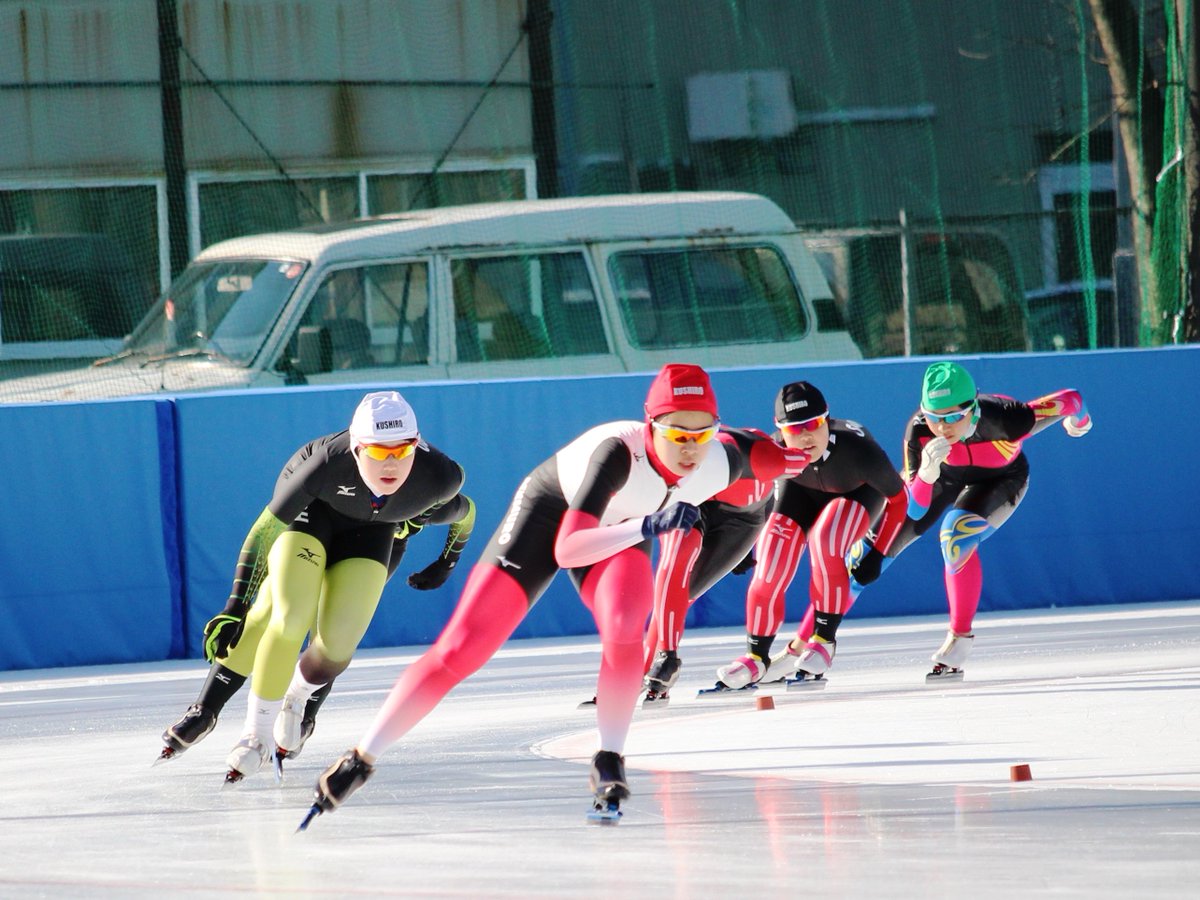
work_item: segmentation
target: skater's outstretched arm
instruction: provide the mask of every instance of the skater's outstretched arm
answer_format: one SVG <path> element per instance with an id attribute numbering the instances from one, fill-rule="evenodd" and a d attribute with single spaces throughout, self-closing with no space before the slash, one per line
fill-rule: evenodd
<path id="1" fill-rule="evenodd" d="M 1073 389 L 1064 389 L 1028 402 L 1035 415 L 1035 423 L 1030 433 L 1036 434 L 1055 422 L 1062 421 L 1064 429 L 1072 437 L 1081 437 L 1091 429 L 1093 422 L 1080 393 Z"/>
<path id="2" fill-rule="evenodd" d="M 267 572 L 267 551 L 288 525 L 266 508 L 261 513 L 245 539 L 235 571 L 232 587 L 223 610 L 206 624 L 204 631 L 204 650 L 206 659 L 210 662 L 227 655 L 237 644 L 241 636 L 244 620 Z"/>
<path id="3" fill-rule="evenodd" d="M 408 584 L 417 590 L 433 590 L 443 585 L 459 561 L 472 533 L 475 521 L 476 511 L 473 501 L 466 495 L 458 494 L 451 503 L 443 505 L 442 509 L 452 505 L 461 512 L 457 518 L 452 520 L 445 544 L 437 559 L 420 571 L 409 575 Z"/>

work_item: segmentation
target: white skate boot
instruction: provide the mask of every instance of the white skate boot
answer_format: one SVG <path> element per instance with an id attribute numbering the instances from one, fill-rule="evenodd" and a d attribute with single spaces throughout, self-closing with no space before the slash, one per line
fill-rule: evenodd
<path id="1" fill-rule="evenodd" d="M 225 777 L 225 784 L 235 784 L 241 781 L 247 776 L 255 774 L 270 760 L 274 752 L 274 747 L 269 748 L 257 735 L 248 734 L 243 736 L 231 751 L 226 760 L 228 770 Z"/>
<path id="2" fill-rule="evenodd" d="M 783 651 L 771 657 L 766 675 L 759 679 L 759 684 L 783 683 L 795 672 L 800 653 L 793 650 L 789 641 Z"/>
<path id="3" fill-rule="evenodd" d="M 718 668 L 716 673 L 718 680 L 713 688 L 701 690 L 698 696 L 707 696 L 752 688 L 767 671 L 768 664 L 757 655 L 747 654 L 736 659 L 729 664 Z"/>
<path id="4" fill-rule="evenodd" d="M 831 666 L 836 650 L 836 642 L 828 642 L 815 637 L 807 642 L 803 650 L 799 655 L 792 657 L 794 661 L 794 677 L 787 680 L 787 686 L 789 690 L 824 686 L 825 682 L 824 676 Z"/>
<path id="5" fill-rule="evenodd" d="M 930 659 L 934 664 L 933 670 L 926 676 L 926 681 L 945 680 L 961 680 L 963 674 L 962 667 L 971 650 L 974 638 L 973 634 L 960 635 L 951 630 L 947 634 L 945 641 Z"/>
<path id="6" fill-rule="evenodd" d="M 284 698 L 282 706 L 273 725 L 273 737 L 278 750 L 276 754 L 284 759 L 298 756 L 307 737 L 304 733 L 303 724 L 307 703 L 307 698 L 302 699 L 289 692 Z"/>

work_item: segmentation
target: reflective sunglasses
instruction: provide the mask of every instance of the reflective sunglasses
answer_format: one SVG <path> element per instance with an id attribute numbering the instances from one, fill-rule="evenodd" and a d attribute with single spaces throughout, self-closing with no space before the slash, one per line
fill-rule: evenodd
<path id="1" fill-rule="evenodd" d="M 967 407 L 947 413 L 939 414 L 931 412 L 922 408 L 921 412 L 924 418 L 930 423 L 939 422 L 947 424 L 954 424 L 961 421 L 968 416 L 973 415 L 976 409 L 976 403 L 972 401 L 972 404 Z"/>
<path id="2" fill-rule="evenodd" d="M 651 423 L 652 428 L 667 439 L 678 444 L 685 444 L 692 440 L 698 445 L 704 444 L 714 438 L 718 432 L 719 421 L 715 421 L 712 425 L 706 428 L 693 430 L 653 421 Z"/>
<path id="3" fill-rule="evenodd" d="M 382 461 L 390 458 L 403 459 L 409 456 L 415 451 L 418 442 L 415 438 L 395 446 L 375 444 L 364 444 L 360 445 L 362 452 L 372 459 L 378 461 Z"/>
<path id="4" fill-rule="evenodd" d="M 776 422 L 775 425 L 782 433 L 795 436 L 806 432 L 810 433 L 818 430 L 828 422 L 828 415 L 823 415 L 802 422 L 794 423 L 784 423 Z"/>

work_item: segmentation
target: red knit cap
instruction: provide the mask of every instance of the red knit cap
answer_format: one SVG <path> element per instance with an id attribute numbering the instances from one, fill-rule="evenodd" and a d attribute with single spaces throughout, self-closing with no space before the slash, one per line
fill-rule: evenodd
<path id="1" fill-rule="evenodd" d="M 718 415 L 716 399 L 707 373 L 697 365 L 672 363 L 664 366 L 657 375 L 648 392 L 645 404 L 646 418 L 651 420 L 670 412 L 683 410 L 708 412 L 716 419 Z"/>

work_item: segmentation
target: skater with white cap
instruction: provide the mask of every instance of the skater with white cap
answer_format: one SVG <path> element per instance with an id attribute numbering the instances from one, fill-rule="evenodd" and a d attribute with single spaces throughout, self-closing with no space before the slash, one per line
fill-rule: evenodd
<path id="1" fill-rule="evenodd" d="M 413 410 L 397 391 L 369 393 L 358 405 L 348 430 L 317 438 L 299 449 L 282 468 L 271 500 L 255 522 L 243 544 L 226 607 L 205 626 L 205 656 L 212 662 L 236 647 L 269 563 L 272 609 L 254 656 L 244 735 L 228 756 L 226 782 L 234 783 L 259 770 L 279 747 L 282 754 L 300 744 L 304 709 L 313 693 L 346 669 L 373 616 L 384 587 L 398 523 L 414 520 L 452 525 L 442 555 L 414 578 L 416 587 L 433 588 L 443 583 L 454 567 L 474 525 L 474 504 L 461 491 L 465 476 L 459 464 L 422 439 Z M 297 656 L 311 628 L 310 642 L 297 663 Z"/>

